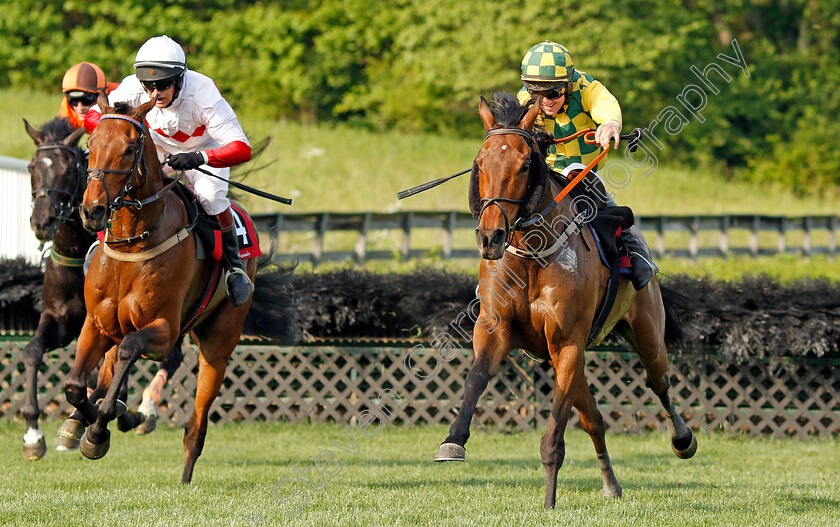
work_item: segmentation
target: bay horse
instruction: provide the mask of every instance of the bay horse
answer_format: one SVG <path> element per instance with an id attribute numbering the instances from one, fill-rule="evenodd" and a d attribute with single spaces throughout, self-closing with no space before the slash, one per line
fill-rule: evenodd
<path id="1" fill-rule="evenodd" d="M 38 402 L 38 374 L 45 353 L 68 345 L 79 335 L 85 316 L 83 263 L 88 249 L 97 237 L 83 228 L 78 209 L 86 184 L 87 156 L 78 144 L 85 130 L 81 128 L 77 129 L 65 118 L 58 117 L 46 123 L 39 130 L 24 119 L 25 129 L 36 145 L 36 151 L 29 165 L 32 194 L 32 210 L 30 225 L 37 239 L 42 243 L 53 242 L 44 270 L 44 286 L 43 309 L 33 338 L 23 350 L 26 386 L 23 414 L 27 424 L 27 431 L 24 437 L 24 457 L 29 460 L 41 459 L 47 451 L 45 438 L 38 425 L 40 410 Z M 140 426 L 140 431 L 150 431 L 145 420 L 136 417 L 136 413 L 121 417 L 120 428 L 125 431 Z M 59 436 L 56 451 L 74 450 L 78 445 L 78 437 Z M 170 377 L 180 363 L 180 344 L 164 367 Z M 121 393 L 121 402 L 126 400 L 127 384 Z"/>
<path id="2" fill-rule="evenodd" d="M 86 316 L 78 342 L 75 360 L 65 385 L 66 399 L 81 412 L 88 427 L 81 439 L 80 451 L 91 460 L 105 456 L 109 448 L 108 423 L 115 418 L 117 388 L 140 356 L 159 361 L 164 360 L 182 331 L 182 320 L 201 298 L 214 270 L 212 261 L 196 259 L 196 241 L 185 205 L 172 189 L 176 181 L 165 183 L 154 144 L 144 121 L 145 115 L 156 104 L 153 100 L 134 109 L 119 103 L 116 108 L 110 107 L 104 93 L 98 99 L 103 118 L 88 140 L 90 152 L 87 186 L 80 209 L 83 225 L 90 231 L 106 230 L 104 248 L 94 254 L 85 284 Z M 181 482 L 191 482 L 194 466 L 204 446 L 210 408 L 220 389 L 228 360 L 238 341 L 251 301 L 237 307 L 223 294 L 214 296 L 192 326 L 191 335 L 199 347 L 199 367 L 194 409 L 187 425 L 184 440 L 186 457 Z M 98 384 L 108 387 L 104 400 L 97 407 L 88 399 L 84 388 L 92 368 L 104 355 L 106 364 L 100 369 Z M 253 281 L 256 268 L 255 259 L 245 260 L 248 274 Z"/>
<path id="3" fill-rule="evenodd" d="M 546 476 L 545 508 L 555 506 L 557 477 L 565 456 L 564 433 L 573 406 L 579 411 L 581 425 L 592 440 L 599 461 L 605 497 L 621 497 L 622 489 L 615 477 L 605 443 L 605 424 L 585 378 L 584 353 L 596 314 L 605 297 L 609 271 L 600 263 L 591 232 L 585 228 L 557 244 L 567 232 L 566 224 L 582 212 L 567 194 L 555 208 L 548 207 L 561 191 L 561 183 L 549 176 L 549 170 L 535 143 L 535 123 L 540 107 L 539 100 L 529 108 L 520 105 L 514 96 L 498 93 L 490 105 L 482 96 L 478 110 L 488 136 L 474 161 L 470 186 L 470 208 L 477 219 L 476 238 L 482 259 L 479 276 L 481 307 L 474 331 L 474 361 L 466 378 L 463 403 L 435 457 L 435 461 L 463 461 L 477 400 L 512 349 L 521 348 L 552 364 L 554 372 L 553 404 L 540 450 Z M 599 335 L 600 340 L 612 329 L 628 340 L 640 357 L 647 373 L 647 383 L 664 407 L 673 450 L 679 458 L 691 458 L 697 449 L 696 439 L 670 400 L 666 338 L 679 332 L 676 320 L 664 303 L 657 277 L 637 293 L 628 280 L 622 278 L 613 307 Z M 530 234 L 548 243 L 538 251 L 523 241 Z M 542 221 L 527 221 L 537 216 L 542 214 Z"/>

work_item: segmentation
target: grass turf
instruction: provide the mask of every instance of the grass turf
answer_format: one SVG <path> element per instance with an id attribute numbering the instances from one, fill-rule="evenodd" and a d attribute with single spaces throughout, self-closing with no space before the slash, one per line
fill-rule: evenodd
<path id="1" fill-rule="evenodd" d="M 212 426 L 191 486 L 178 484 L 183 463 L 182 430 L 162 427 L 149 437 L 113 432 L 111 451 L 102 460 L 88 461 L 78 453 L 58 454 L 52 450 L 39 462 L 27 462 L 21 456 L 22 422 L 3 421 L 0 426 L 5 475 L 0 484 L 0 525 L 261 525 L 475 525 L 549 525 L 564 524 L 618 526 L 769 525 L 830 526 L 840 523 L 840 454 L 837 439 L 791 440 L 700 434 L 698 455 L 683 462 L 672 455 L 665 431 L 642 436 L 609 435 L 608 444 L 618 480 L 625 489 L 622 500 L 603 499 L 597 461 L 589 438 L 580 429 L 566 432 L 566 459 L 559 478 L 557 509 L 543 511 L 544 473 L 539 458 L 539 432 L 511 434 L 475 429 L 468 445 L 467 464 L 436 464 L 430 461 L 437 445 L 446 435 L 446 427 L 387 428 L 369 439 L 354 431 L 357 454 L 341 451 L 336 444 L 348 444 L 346 431 L 341 425 L 235 424 Z M 278 497 L 303 486 L 291 481 L 306 471 L 314 486 L 324 486 L 319 492 L 309 491 L 305 507 L 297 496 L 285 504 L 275 501 L 272 490 L 278 482 L 290 477 Z M 326 449 L 335 452 L 334 476 L 326 480 L 315 472 L 316 457 Z M 43 427 L 52 448 L 58 423 L 49 421 Z"/>

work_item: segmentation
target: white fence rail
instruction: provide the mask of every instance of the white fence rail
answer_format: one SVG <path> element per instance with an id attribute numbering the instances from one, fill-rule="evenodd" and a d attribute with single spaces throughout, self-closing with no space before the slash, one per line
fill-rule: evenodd
<path id="1" fill-rule="evenodd" d="M 32 263 L 37 263 L 40 259 L 39 243 L 36 239 L 30 227 L 29 220 L 31 212 L 31 190 L 30 179 L 26 161 L 0 155 L 0 195 L 4 204 L 0 209 L 0 258 L 10 259 L 22 256 Z"/>

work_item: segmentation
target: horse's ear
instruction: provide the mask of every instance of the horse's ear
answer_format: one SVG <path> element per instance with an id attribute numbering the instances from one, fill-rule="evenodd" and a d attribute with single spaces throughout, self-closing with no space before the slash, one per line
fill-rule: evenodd
<path id="1" fill-rule="evenodd" d="M 540 110 L 541 96 L 537 96 L 535 99 L 533 104 L 529 110 L 522 119 L 520 123 L 519 127 L 525 130 L 532 130 L 535 122 Z"/>
<path id="2" fill-rule="evenodd" d="M 86 131 L 86 128 L 83 126 L 77 129 L 76 129 L 69 135 L 65 139 L 61 140 L 64 145 L 73 147 L 77 144 L 79 140 Z"/>
<path id="3" fill-rule="evenodd" d="M 132 110 L 132 117 L 138 121 L 142 122 L 145 118 L 146 114 L 153 108 L 155 104 L 155 100 L 153 99 L 136 108 Z"/>
<path id="4" fill-rule="evenodd" d="M 40 146 L 44 141 L 44 135 L 38 130 L 31 126 L 24 117 L 23 121 L 25 125 L 25 128 L 29 136 L 32 137 L 36 145 L 36 146 Z"/>
<path id="5" fill-rule="evenodd" d="M 102 90 L 99 95 L 97 99 L 97 104 L 100 109 L 100 113 L 103 115 L 113 113 L 113 108 L 109 106 L 109 102 L 108 98 Z"/>
<path id="6" fill-rule="evenodd" d="M 485 128 L 488 131 L 497 126 L 496 121 L 484 97 L 481 95 L 479 109 L 479 113 Z"/>

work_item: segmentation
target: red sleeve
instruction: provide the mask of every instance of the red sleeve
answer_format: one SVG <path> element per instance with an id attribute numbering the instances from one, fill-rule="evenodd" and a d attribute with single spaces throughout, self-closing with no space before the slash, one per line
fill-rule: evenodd
<path id="1" fill-rule="evenodd" d="M 101 118 L 101 113 L 92 109 L 85 115 L 84 126 L 90 134 L 96 127 L 98 125 Z"/>
<path id="2" fill-rule="evenodd" d="M 251 160 L 251 148 L 247 143 L 240 141 L 234 141 L 217 149 L 203 151 L 207 156 L 209 165 L 218 168 L 234 166 Z"/>

